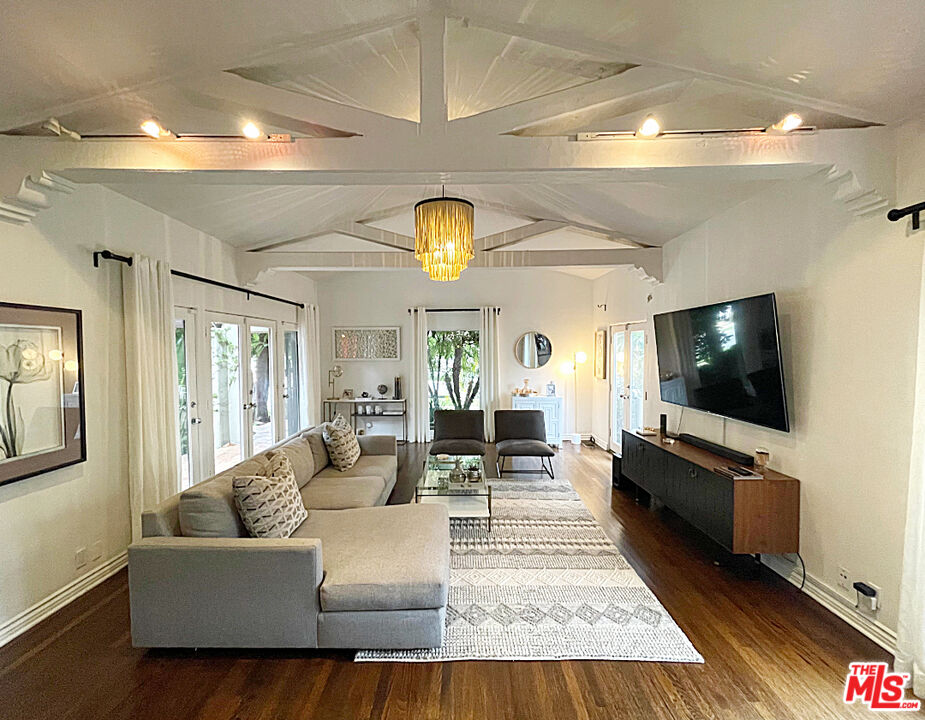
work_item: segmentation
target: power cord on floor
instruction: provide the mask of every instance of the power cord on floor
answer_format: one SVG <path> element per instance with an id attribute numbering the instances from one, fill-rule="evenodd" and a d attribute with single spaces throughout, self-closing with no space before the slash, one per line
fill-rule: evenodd
<path id="1" fill-rule="evenodd" d="M 805 564 L 800 554 L 801 553 L 796 553 L 798 558 L 800 561 L 802 568 L 802 577 L 799 589 L 801 592 L 804 588 L 806 579 L 806 569 Z"/>

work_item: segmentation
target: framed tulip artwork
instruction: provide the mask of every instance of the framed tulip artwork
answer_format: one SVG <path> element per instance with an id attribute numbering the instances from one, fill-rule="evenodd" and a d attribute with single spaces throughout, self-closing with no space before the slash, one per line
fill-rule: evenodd
<path id="1" fill-rule="evenodd" d="M 86 452 L 81 311 L 0 302 L 0 485 L 86 461 Z"/>

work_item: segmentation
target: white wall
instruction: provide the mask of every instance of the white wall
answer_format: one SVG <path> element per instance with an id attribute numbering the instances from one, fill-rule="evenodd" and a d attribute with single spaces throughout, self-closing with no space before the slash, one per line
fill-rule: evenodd
<path id="1" fill-rule="evenodd" d="M 98 185 L 81 187 L 72 195 L 58 200 L 53 208 L 42 213 L 33 225 L 21 227 L 0 223 L 0 300 L 81 309 L 83 313 L 87 462 L 0 487 L 0 626 L 101 563 L 124 552 L 130 537 L 125 419 L 125 380 L 120 267 L 117 263 L 104 263 L 100 269 L 92 268 L 91 251 L 106 248 L 119 252 L 140 252 L 171 261 L 172 267 L 236 284 L 229 247 L 219 241 Z M 232 312 L 279 313 L 279 303 L 272 309 L 255 300 L 248 303 L 242 295 L 175 280 L 176 302 Z M 314 302 L 313 281 L 300 275 L 272 278 L 258 289 L 298 300 Z M 77 547 L 89 547 L 101 540 L 104 556 L 77 571 L 74 556 Z"/>
<path id="2" fill-rule="evenodd" d="M 853 218 L 833 196 L 830 188 L 813 179 L 781 185 L 714 218 L 665 245 L 665 283 L 656 288 L 614 272 L 595 282 L 595 301 L 606 295 L 622 298 L 607 307 L 612 322 L 637 314 L 647 304 L 649 314 L 772 291 L 777 294 L 792 431 L 788 434 L 727 420 L 724 439 L 722 419 L 686 409 L 681 429 L 747 452 L 764 445 L 770 449 L 772 467 L 802 480 L 801 549 L 810 575 L 836 589 L 839 567 L 847 568 L 853 580 L 866 580 L 882 588 L 881 623 L 895 629 L 909 459 L 923 235 L 906 237 L 905 223 L 889 224 L 882 213 L 866 219 Z M 898 176 L 900 205 L 925 199 L 925 142 L 921 127 L 904 129 Z M 659 401 L 655 363 L 649 364 L 646 424 L 658 425 L 658 413 L 667 412 L 671 430 L 677 427 L 680 409 Z M 596 391 L 595 408 L 606 403 L 605 384 Z M 626 283 L 637 285 L 626 299 Z"/>
<path id="3" fill-rule="evenodd" d="M 402 334 L 402 357 L 400 362 L 343 362 L 344 374 L 337 382 L 338 395 L 344 388 L 373 393 L 380 382 L 391 386 L 396 375 L 403 377 L 405 396 L 409 395 L 411 326 L 408 308 L 419 306 L 434 308 L 500 306 L 501 371 L 502 407 L 510 407 L 510 391 L 528 377 L 532 387 L 542 388 L 550 379 L 555 380 L 559 394 L 565 397 L 566 413 L 565 432 L 574 432 L 573 375 L 562 373 L 561 364 L 571 359 L 573 351 L 584 350 L 590 361 L 579 367 L 578 431 L 587 434 L 590 428 L 593 334 L 591 330 L 591 281 L 554 271 L 473 268 L 465 271 L 457 282 L 445 283 L 432 282 L 423 272 L 411 271 L 337 273 L 317 281 L 317 287 L 322 326 L 321 358 L 324 383 L 333 360 L 331 328 L 335 326 L 400 326 Z M 542 368 L 528 371 L 516 362 L 513 351 L 516 340 L 530 329 L 542 332 L 552 340 L 553 358 Z M 368 431 L 372 433 L 401 433 L 395 420 L 378 419 Z M 444 319 L 433 313 L 428 319 L 431 326 Z M 478 317 L 474 314 L 474 327 L 478 328 Z"/>

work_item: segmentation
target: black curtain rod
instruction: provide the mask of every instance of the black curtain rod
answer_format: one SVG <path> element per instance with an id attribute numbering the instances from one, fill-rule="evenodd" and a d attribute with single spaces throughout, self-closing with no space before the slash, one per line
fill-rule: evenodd
<path id="1" fill-rule="evenodd" d="M 467 312 L 479 312 L 481 308 L 425 308 L 425 313 L 444 313 Z M 409 308 L 408 313 L 410 314 L 414 312 L 416 308 Z M 496 308 L 496 313 L 501 314 L 501 308 Z"/>
<path id="2" fill-rule="evenodd" d="M 186 279 L 246 294 L 248 299 L 252 296 L 259 297 L 304 309 L 304 303 L 294 301 L 222 282 L 176 270 L 171 270 L 172 275 Z M 132 266 L 133 262 L 132 258 L 114 253 L 108 250 L 93 252 L 93 267 L 99 267 L 99 259 L 118 261 Z"/>
<path id="3" fill-rule="evenodd" d="M 904 208 L 892 209 L 887 213 L 888 220 L 895 222 L 910 214 L 912 215 L 912 230 L 920 230 L 920 213 L 925 212 L 925 202 L 916 204 L 908 206 Z"/>

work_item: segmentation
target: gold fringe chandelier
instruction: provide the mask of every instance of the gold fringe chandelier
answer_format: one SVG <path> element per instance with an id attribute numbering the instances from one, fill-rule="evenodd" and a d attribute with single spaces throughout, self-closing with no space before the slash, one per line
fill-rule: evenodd
<path id="1" fill-rule="evenodd" d="M 444 196 L 420 201 L 415 206 L 415 258 L 421 262 L 423 269 L 433 281 L 456 281 L 473 257 L 473 239 L 474 205 L 468 201 Z"/>

